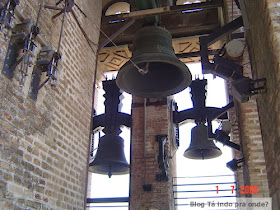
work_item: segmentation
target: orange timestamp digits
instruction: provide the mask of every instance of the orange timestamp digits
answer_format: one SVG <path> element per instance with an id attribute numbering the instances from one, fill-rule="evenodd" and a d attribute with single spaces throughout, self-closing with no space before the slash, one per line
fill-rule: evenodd
<path id="1" fill-rule="evenodd" d="M 241 186 L 240 189 L 240 194 L 258 194 L 258 186 Z"/>
<path id="2" fill-rule="evenodd" d="M 216 188 L 216 192 L 218 195 L 219 191 L 219 186 L 217 184 Z M 235 189 L 235 186 L 231 186 L 231 192 L 233 193 Z"/>

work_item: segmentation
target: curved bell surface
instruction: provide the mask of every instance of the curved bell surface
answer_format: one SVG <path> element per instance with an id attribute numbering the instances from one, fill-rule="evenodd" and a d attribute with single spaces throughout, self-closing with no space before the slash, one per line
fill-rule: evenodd
<path id="1" fill-rule="evenodd" d="M 201 125 L 196 126 L 192 129 L 191 134 L 191 141 L 190 145 L 186 151 L 185 150 L 184 155 L 186 158 L 195 159 L 209 159 L 217 157 L 221 155 L 222 153 L 212 140 L 208 140 L 208 133 L 207 128 L 206 126 L 201 124 Z"/>
<path id="2" fill-rule="evenodd" d="M 129 165 L 127 161 L 126 160 L 124 152 L 124 140 L 120 137 L 115 135 L 109 134 L 104 135 L 106 136 L 101 137 L 99 141 L 99 145 L 96 153 L 95 158 L 89 165 L 89 171 L 93 173 L 103 174 L 107 175 L 111 178 L 111 175 L 117 175 L 128 174 L 129 172 Z"/>
<path id="3" fill-rule="evenodd" d="M 119 71 L 117 77 L 116 82 L 119 88 L 136 96 L 148 98 L 163 98 L 181 91 L 190 85 L 191 81 L 191 75 L 189 70 L 186 65 L 177 58 L 172 47 L 172 35 L 165 29 L 158 26 L 146 26 L 139 30 L 136 35 L 133 44 L 134 48 L 131 60 L 126 63 Z M 141 71 L 138 71 L 140 67 Z"/>

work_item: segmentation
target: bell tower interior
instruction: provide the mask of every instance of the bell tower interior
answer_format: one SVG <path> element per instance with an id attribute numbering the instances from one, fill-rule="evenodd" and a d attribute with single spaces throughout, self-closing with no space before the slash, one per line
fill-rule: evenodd
<path id="1" fill-rule="evenodd" d="M 223 152 L 217 145 L 224 145 L 233 156 L 232 161 L 219 166 L 229 168 L 234 175 L 236 197 L 242 201 L 260 204 L 265 209 L 280 209 L 279 164 L 280 160 L 279 65 L 279 28 L 280 0 L 61 0 L 0 0 L 0 7 L 0 168 L 0 209 L 91 209 L 91 203 L 104 203 L 104 199 L 91 198 L 90 193 L 94 188 L 93 174 L 100 174 L 107 178 L 126 174 L 129 180 L 127 197 L 106 198 L 108 202 L 127 203 L 126 209 L 137 210 L 168 210 L 179 209 L 175 194 L 180 183 L 175 180 L 178 168 L 193 169 L 176 161 L 176 154 L 185 133 L 191 138 L 190 145 L 185 149 L 184 158 L 202 162 L 220 158 Z M 223 79 L 226 93 L 226 103 L 220 106 L 206 104 L 209 77 Z M 189 99 L 193 106 L 179 110 L 175 94 L 180 93 L 187 88 L 190 92 Z M 187 207 L 203 207 L 222 207 L 210 202 L 191 204 L 190 198 L 184 198 Z M 121 109 L 124 94 L 132 96 L 130 112 L 126 113 Z M 192 64 L 200 65 L 202 76 L 198 76 L 190 69 Z M 101 114 L 95 112 L 103 96 L 105 109 Z M 193 122 L 193 128 L 186 131 L 179 126 Z M 223 191 L 219 183 L 212 190 L 216 195 Z M 120 134 L 124 126 L 129 130 L 127 139 Z M 130 155 L 126 155 L 124 149 L 129 141 Z M 116 78 L 108 79 L 106 75 L 115 73 Z M 207 167 L 198 176 L 207 176 Z M 214 129 L 216 121 L 220 122 L 220 126 Z M 220 178 L 215 177 L 213 182 L 217 184 Z M 103 88 L 104 96 L 97 95 Z M 102 137 L 96 133 L 103 131 Z M 195 179 L 189 185 L 196 184 Z"/>

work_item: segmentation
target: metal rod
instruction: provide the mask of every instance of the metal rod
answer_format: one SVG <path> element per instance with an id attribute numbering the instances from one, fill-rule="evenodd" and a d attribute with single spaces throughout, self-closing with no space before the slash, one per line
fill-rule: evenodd
<path id="1" fill-rule="evenodd" d="M 87 16 L 82 10 L 75 2 L 74 4 L 83 15 L 87 18 Z"/>
<path id="2" fill-rule="evenodd" d="M 128 207 L 128 205 L 121 205 L 119 206 L 85 206 L 88 208 L 101 208 L 102 207 L 107 208 L 120 207 Z"/>
<path id="3" fill-rule="evenodd" d="M 92 139 L 91 138 L 93 130 L 93 121 L 95 101 L 96 88 L 95 88 L 97 80 L 98 60 L 98 56 L 97 58 L 98 53 L 98 49 L 97 52 L 95 54 L 95 67 L 94 78 L 93 85 L 92 100 L 91 117 L 90 123 L 89 138 L 87 156 L 87 163 L 89 163 L 90 155 L 90 144 Z M 85 185 L 84 198 L 84 202 L 87 203 L 87 198 L 88 184 Z M 86 176 L 85 183 L 88 183 L 89 181 L 89 167 L 87 167 L 86 170 Z M 99 133 L 99 137 L 98 142 L 100 138 L 100 131 Z"/>
<path id="4" fill-rule="evenodd" d="M 172 191 L 176 193 L 181 193 L 182 192 L 182 193 L 197 192 L 215 192 L 218 190 L 197 190 L 195 191 Z M 219 193 L 221 191 L 234 191 L 232 190 L 236 191 L 236 189 L 219 189 Z"/>
<path id="5" fill-rule="evenodd" d="M 99 27 L 101 33 L 108 39 L 109 39 L 112 44 L 116 47 L 118 46 L 114 43 L 114 41 L 109 38 L 111 37 L 107 37 L 109 36 L 104 32 L 103 32 L 101 28 Z M 133 59 L 129 59 L 129 60 L 140 73 L 142 70 L 134 61 L 131 60 Z"/>
<path id="6" fill-rule="evenodd" d="M 38 91 L 49 81 L 50 77 L 49 77 L 38 87 Z"/>
<path id="7" fill-rule="evenodd" d="M 231 175 L 229 174 L 225 175 L 220 175 L 206 176 L 200 176 L 186 177 L 173 177 L 173 179 L 178 178 L 202 178 L 217 177 L 223 177 L 230 176 L 234 177 L 234 174 Z"/>
<path id="8" fill-rule="evenodd" d="M 110 203 L 125 202 L 129 202 L 130 198 L 129 200 L 129 197 L 115 197 L 113 198 L 87 198 L 87 203 Z"/>
<path id="9" fill-rule="evenodd" d="M 62 37 L 64 25 L 66 14 L 66 7 L 67 7 L 65 4 L 64 10 L 62 22 L 60 33 L 58 45 L 57 52 L 58 54 L 60 49 Z"/>
<path id="10" fill-rule="evenodd" d="M 82 33 L 89 45 L 92 51 L 95 53 L 95 51 L 92 46 L 91 44 L 95 44 L 93 45 L 98 46 L 97 44 L 92 42 L 87 35 L 85 31 L 82 27 L 80 23 L 77 18 L 77 17 L 74 12 L 75 11 L 71 10 L 71 14 L 73 15 L 74 19 L 76 22 Z"/>
<path id="11" fill-rule="evenodd" d="M 38 26 L 39 18 L 40 18 L 43 5 L 43 0 L 41 0 L 40 3 L 39 11 L 38 12 L 36 22 L 36 26 L 35 24 L 36 28 Z"/>
<path id="12" fill-rule="evenodd" d="M 117 31 L 108 38 L 104 42 L 99 45 L 99 49 L 102 49 L 104 47 L 110 42 L 118 36 L 128 28 L 135 22 L 135 19 L 130 20 L 127 24 L 126 24 L 123 26 Z"/>
<path id="13" fill-rule="evenodd" d="M 62 8 L 51 6 L 45 5 L 44 8 L 49 9 L 56 10 L 60 10 L 60 11 L 65 9 L 63 8 Z"/>
<path id="14" fill-rule="evenodd" d="M 208 197 L 191 197 L 177 198 L 173 198 L 176 199 L 196 199 L 211 198 L 224 198 L 233 197 L 237 197 L 235 196 L 210 196 Z"/>
<path id="15" fill-rule="evenodd" d="M 221 183 L 203 183 L 189 184 L 176 184 L 172 186 L 188 186 L 203 185 L 213 185 L 228 184 L 234 184 L 237 182 L 225 182 Z"/>
<path id="16" fill-rule="evenodd" d="M 179 58 L 183 58 L 196 57 L 200 57 L 200 51 L 198 51 L 196 52 L 180 53 L 176 54 L 176 57 Z M 215 54 L 217 50 L 208 50 L 208 55 L 215 55 Z"/>
<path id="17" fill-rule="evenodd" d="M 56 6 L 60 4 L 63 0 L 59 0 L 56 4 Z"/>
<path id="18" fill-rule="evenodd" d="M 60 12 L 53 16 L 52 17 L 53 20 L 59 16 L 65 11 L 61 10 Z"/>

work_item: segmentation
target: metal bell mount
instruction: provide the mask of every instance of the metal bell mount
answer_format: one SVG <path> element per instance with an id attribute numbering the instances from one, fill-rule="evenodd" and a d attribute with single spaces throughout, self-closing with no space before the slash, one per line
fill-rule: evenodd
<path id="1" fill-rule="evenodd" d="M 120 102 L 119 98 L 121 94 L 120 90 L 117 86 L 114 79 L 109 81 L 103 81 L 103 88 L 105 91 L 104 98 L 105 96 L 105 113 L 97 116 L 93 116 L 93 125 L 92 129 L 93 131 L 99 127 L 104 127 L 103 131 L 105 135 L 99 139 L 98 148 L 94 159 L 89 165 L 89 171 L 95 173 L 108 175 L 110 177 L 113 175 L 120 175 L 129 173 L 129 164 L 126 160 L 124 150 L 124 140 L 119 136 L 120 132 L 120 126 L 123 125 L 130 127 L 131 125 L 131 116 L 127 114 L 118 111 Z"/>
<path id="2" fill-rule="evenodd" d="M 212 133 L 212 121 L 217 118 L 223 120 L 227 119 L 227 109 L 234 107 L 233 101 L 226 106 L 221 108 L 211 107 L 207 107 L 205 102 L 206 98 L 206 90 L 207 80 L 205 79 L 201 80 L 195 79 L 190 86 L 191 90 L 193 104 L 193 108 L 188 109 L 180 111 L 174 110 L 173 115 L 174 123 L 177 124 L 182 123 L 187 120 L 190 119 L 194 120 L 197 125 L 191 130 L 191 141 L 190 145 L 185 152 L 184 155 L 186 158 L 197 159 L 208 159 L 217 157 L 221 155 L 222 153 L 219 148 L 215 145 L 214 140 L 217 136 Z"/>

